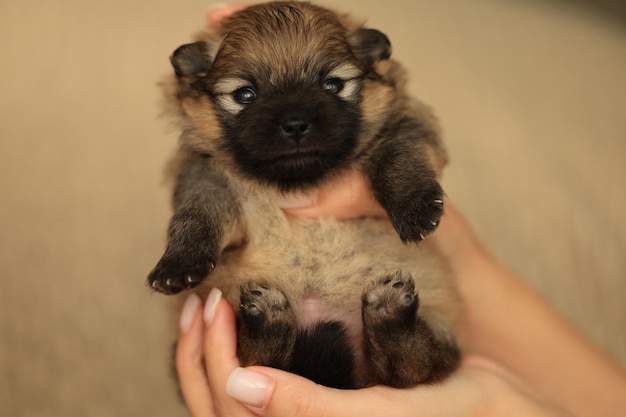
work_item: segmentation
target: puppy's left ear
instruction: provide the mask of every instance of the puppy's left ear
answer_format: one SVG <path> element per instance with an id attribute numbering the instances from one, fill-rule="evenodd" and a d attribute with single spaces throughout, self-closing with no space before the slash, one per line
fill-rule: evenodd
<path id="1" fill-rule="evenodd" d="M 378 30 L 362 28 L 357 30 L 352 34 L 351 39 L 352 48 L 358 59 L 362 61 L 368 69 L 377 62 L 388 59 L 390 58 L 392 49 L 391 44 L 387 36 Z"/>
<path id="2" fill-rule="evenodd" d="M 212 58 L 210 54 L 209 46 L 204 42 L 197 42 L 183 45 L 176 49 L 170 58 L 170 61 L 174 69 L 178 78 L 187 77 L 200 77 L 205 76 L 210 69 L 212 64 Z"/>

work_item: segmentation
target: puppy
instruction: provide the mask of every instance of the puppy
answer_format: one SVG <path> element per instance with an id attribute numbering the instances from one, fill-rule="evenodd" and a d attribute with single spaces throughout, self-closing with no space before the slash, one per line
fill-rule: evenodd
<path id="1" fill-rule="evenodd" d="M 427 235 L 436 228 L 443 211 L 443 193 L 437 179 L 447 160 L 435 120 L 428 108 L 406 95 L 403 69 L 390 58 L 390 42 L 381 31 L 364 28 L 347 17 L 306 2 L 276 2 L 252 6 L 225 20 L 218 31 L 198 34 L 196 42 L 180 46 L 170 58 L 175 74 L 165 82 L 166 98 L 182 132 L 179 149 L 169 169 L 174 182 L 172 214 L 165 253 L 147 279 L 149 287 L 169 295 L 192 289 L 205 298 L 211 286 L 220 288 L 237 312 L 240 360 L 245 365 L 259 364 L 285 369 L 331 387 L 356 388 L 380 384 L 401 387 L 441 380 L 458 366 L 460 356 L 455 337 L 459 324 L 459 302 L 448 268 Z M 318 187 L 350 170 L 360 170 L 369 179 L 374 195 L 387 212 L 389 219 L 315 220 L 287 217 L 281 209 L 281 200 L 313 194 Z"/>

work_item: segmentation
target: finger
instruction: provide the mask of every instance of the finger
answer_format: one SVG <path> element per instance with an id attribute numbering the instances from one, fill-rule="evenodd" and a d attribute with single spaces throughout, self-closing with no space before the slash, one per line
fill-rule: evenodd
<path id="1" fill-rule="evenodd" d="M 181 314 L 181 329 L 176 350 L 175 362 L 178 375 L 180 388 L 190 413 L 194 417 L 208 417 L 213 416 L 213 409 L 207 377 L 202 358 L 203 330 L 202 310 L 200 298 L 193 293 L 186 302 Z"/>
<path id="2" fill-rule="evenodd" d="M 491 359 L 478 355 L 470 354 L 463 359 L 463 366 L 484 370 L 506 381 L 514 387 L 520 390 L 528 393 L 536 397 L 540 394 L 505 367 Z"/>
<path id="3" fill-rule="evenodd" d="M 207 299 L 207 303 L 205 307 L 205 320 L 207 325 L 204 337 L 204 353 L 207 373 L 210 381 L 225 382 L 228 376 L 236 367 L 240 366 L 239 360 L 237 356 L 237 340 L 235 318 L 234 313 L 227 301 L 223 299 L 219 290 L 213 289 Z"/>
<path id="4" fill-rule="evenodd" d="M 340 390 L 325 387 L 291 374 L 282 373 L 279 375 L 275 375 L 276 381 L 274 392 L 266 408 L 267 416 L 276 417 L 314 417 L 318 416 L 335 417 L 378 417 L 388 415 L 400 417 L 414 415 L 414 410 L 402 409 L 406 402 L 401 400 L 396 400 L 397 395 L 388 387 L 377 387 L 358 390 Z"/>
<path id="5" fill-rule="evenodd" d="M 373 195 L 369 182 L 363 173 L 356 170 L 352 170 L 324 185 L 317 196 L 315 203 L 301 208 L 296 207 L 285 209 L 286 214 L 298 217 L 316 218 L 325 217 L 333 217 L 340 220 L 345 219 L 363 217 L 386 217 L 386 213 L 380 205 Z"/>
<path id="6" fill-rule="evenodd" d="M 259 416 L 278 417 L 362 417 L 388 415 L 400 417 L 414 415 L 416 410 L 405 401 L 408 391 L 397 390 L 387 387 L 376 387 L 357 390 L 341 390 L 324 387 L 302 377 L 275 369 L 263 367 L 249 367 L 244 370 L 236 370 L 229 379 L 227 392 L 234 398 L 246 404 L 253 413 Z"/>
<path id="7" fill-rule="evenodd" d="M 399 417 L 430 417 L 484 416 L 486 411 L 493 403 L 493 393 L 509 394 L 501 388 L 506 386 L 500 377 L 476 366 L 465 366 L 441 383 L 426 385 L 403 389 L 380 386 L 356 390 L 341 390 L 324 387 L 304 378 L 275 369 L 263 367 L 248 367 L 245 373 L 235 372 L 229 381 L 229 395 L 245 403 L 254 414 L 263 417 L 377 417 L 388 415 Z M 263 385 L 255 383 L 263 378 L 267 380 Z M 251 393 L 255 389 L 260 392 Z"/>
<path id="8" fill-rule="evenodd" d="M 227 395 L 225 388 L 229 375 L 241 365 L 237 356 L 237 338 L 234 312 L 226 300 L 222 299 L 219 290 L 213 289 L 207 299 L 207 303 L 205 307 L 205 315 L 206 329 L 204 335 L 204 354 L 206 369 L 214 408 L 217 415 L 242 416 L 247 416 L 251 414 L 244 406 Z"/>
<path id="9" fill-rule="evenodd" d="M 245 9 L 248 6 L 244 4 L 234 4 L 232 5 L 220 5 L 216 6 L 207 12 L 206 18 L 208 26 L 212 28 L 218 28 L 220 25 L 223 19 L 233 14 L 238 11 Z"/>

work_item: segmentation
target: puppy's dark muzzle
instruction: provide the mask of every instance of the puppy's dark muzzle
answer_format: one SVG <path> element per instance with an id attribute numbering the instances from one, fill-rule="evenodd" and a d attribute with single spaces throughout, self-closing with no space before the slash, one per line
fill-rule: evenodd
<path id="1" fill-rule="evenodd" d="M 302 140 L 308 135 L 311 130 L 311 123 L 310 118 L 303 116 L 289 116 L 284 119 L 280 124 L 280 131 L 282 135 L 299 145 Z"/>

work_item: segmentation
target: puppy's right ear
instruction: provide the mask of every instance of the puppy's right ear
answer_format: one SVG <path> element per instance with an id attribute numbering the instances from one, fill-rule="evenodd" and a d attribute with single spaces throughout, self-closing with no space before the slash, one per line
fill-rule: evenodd
<path id="1" fill-rule="evenodd" d="M 356 56 L 369 68 L 377 62 L 385 60 L 390 58 L 392 50 L 390 41 L 386 35 L 380 31 L 375 29 L 362 28 L 357 30 L 352 34 L 351 43 Z"/>
<path id="2" fill-rule="evenodd" d="M 212 58 L 210 54 L 209 46 L 204 42 L 197 42 L 183 45 L 176 49 L 170 58 L 170 62 L 174 68 L 177 77 L 201 77 L 207 75 L 212 63 Z"/>

